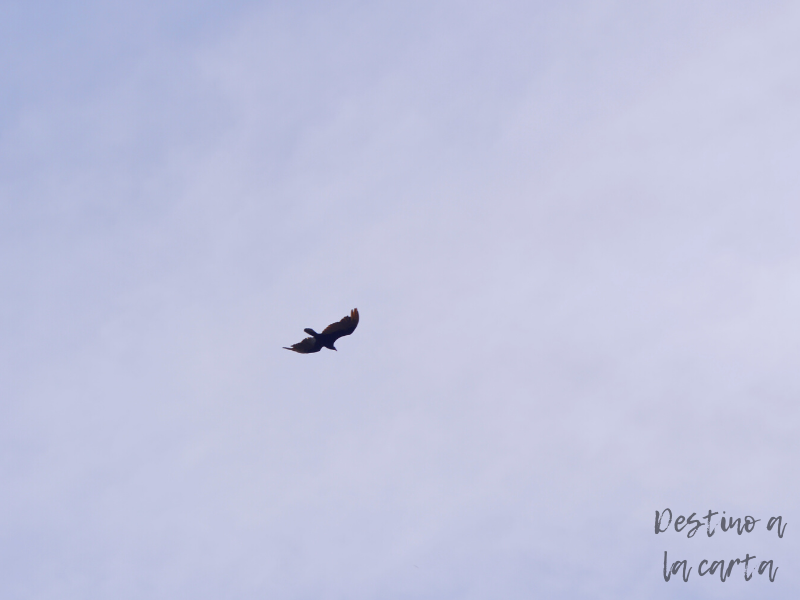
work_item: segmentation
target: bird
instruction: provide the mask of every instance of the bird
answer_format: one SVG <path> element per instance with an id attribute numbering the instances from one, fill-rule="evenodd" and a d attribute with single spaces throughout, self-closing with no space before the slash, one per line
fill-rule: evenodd
<path id="1" fill-rule="evenodd" d="M 319 352 L 324 347 L 335 351 L 334 342 L 343 336 L 352 334 L 359 322 L 359 316 L 358 309 L 354 308 L 349 315 L 336 322 L 329 325 L 320 333 L 315 332 L 313 329 L 309 328 L 303 330 L 312 336 L 307 338 L 289 347 L 283 347 L 285 349 L 304 354 Z"/>

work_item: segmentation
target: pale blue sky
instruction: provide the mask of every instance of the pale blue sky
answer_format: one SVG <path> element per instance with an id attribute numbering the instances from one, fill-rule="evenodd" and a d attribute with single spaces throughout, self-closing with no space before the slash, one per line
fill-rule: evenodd
<path id="1" fill-rule="evenodd" d="M 0 7 L 0 473 L 0 597 L 40 599 L 395 598 L 796 598 L 800 587 L 796 528 L 800 335 L 800 174 L 800 11 L 790 3 L 678 2 L 207 3 L 7 2 Z M 780 569 L 775 582 L 701 579 L 663 582 L 663 551 L 676 559 L 772 558 Z M 653 513 L 666 507 L 685 515 L 711 510 L 763 519 L 752 534 L 687 538 L 653 532 Z M 358 330 L 331 351 L 303 357 L 281 349 L 356 308 L 362 313 Z M 780 513 L 789 524 L 782 540 L 764 529 L 767 518 Z"/>

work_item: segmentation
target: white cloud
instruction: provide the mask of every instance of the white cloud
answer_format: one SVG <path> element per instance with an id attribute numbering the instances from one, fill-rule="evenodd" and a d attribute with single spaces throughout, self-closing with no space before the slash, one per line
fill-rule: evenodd
<path id="1" fill-rule="evenodd" d="M 47 27 L 30 25 L 39 59 L 12 58 L 8 83 L 19 93 L 2 124 L 3 590 L 8 597 L 641 597 L 673 596 L 676 584 L 701 598 L 719 594 L 707 581 L 661 582 L 662 550 L 697 558 L 738 557 L 752 542 L 746 538 L 680 541 L 652 536 L 653 511 L 787 514 L 797 489 L 789 477 L 796 454 L 796 10 L 777 5 L 505 4 L 239 6 L 230 13 L 210 4 L 204 19 L 179 4 L 146 13 L 125 35 L 88 36 L 85 59 L 55 59 L 76 44 L 77 33 L 50 42 Z M 752 549 L 776 557 L 780 583 L 725 583 L 725 593 L 792 595 L 795 580 L 789 528 L 786 541 L 753 533 Z M 338 352 L 300 357 L 281 349 L 357 306 L 363 315 Z M 124 32 L 125 16 L 86 11 L 93 26 Z"/>

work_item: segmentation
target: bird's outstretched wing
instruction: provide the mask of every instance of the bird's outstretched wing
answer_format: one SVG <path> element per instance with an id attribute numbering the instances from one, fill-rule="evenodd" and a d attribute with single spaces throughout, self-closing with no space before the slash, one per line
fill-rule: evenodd
<path id="1" fill-rule="evenodd" d="M 298 343 L 294 344 L 290 347 L 284 347 L 285 349 L 294 351 L 300 353 L 309 353 L 318 352 L 321 348 L 321 346 L 314 337 L 308 337 Z"/>
<path id="2" fill-rule="evenodd" d="M 323 330 L 322 334 L 331 336 L 335 340 L 340 337 L 352 334 L 359 322 L 359 314 L 357 309 L 352 309 L 350 316 L 345 317 L 339 321 L 328 326 Z"/>

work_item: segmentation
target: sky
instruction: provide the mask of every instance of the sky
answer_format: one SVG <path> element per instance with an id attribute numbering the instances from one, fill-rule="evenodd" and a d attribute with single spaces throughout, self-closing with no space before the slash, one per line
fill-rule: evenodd
<path id="1" fill-rule="evenodd" d="M 62 2 L 6 0 L 0 11 L 0 597 L 33 599 L 252 599 L 797 598 L 800 591 L 798 512 L 800 305 L 800 62 L 800 10 L 790 2 L 258 2 L 254 1 Z M 331 350 L 304 356 L 281 349 L 357 309 L 362 317 L 356 331 Z M 691 538 L 673 528 L 656 535 L 654 517 L 668 509 L 677 517 L 718 513 Z M 736 564 L 728 581 L 697 571 L 750 554 L 750 582 Z M 751 532 L 722 531 L 719 518 L 759 518 Z M 664 581 L 664 553 L 693 570 Z M 778 567 L 773 583 L 754 568 L 764 559 Z M 766 525 L 778 515 L 787 526 L 781 538 Z"/>

